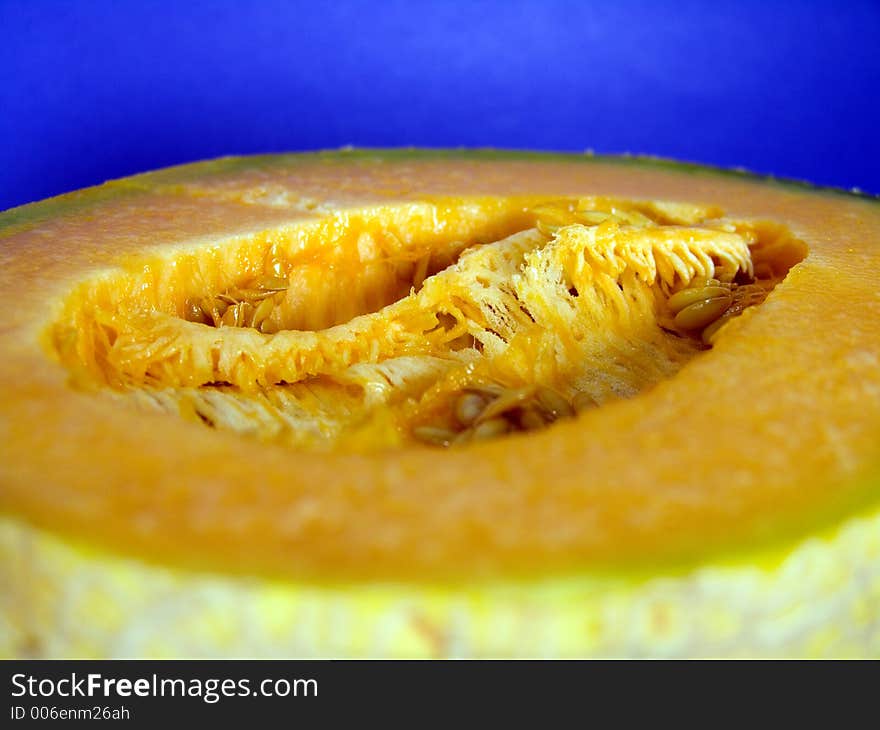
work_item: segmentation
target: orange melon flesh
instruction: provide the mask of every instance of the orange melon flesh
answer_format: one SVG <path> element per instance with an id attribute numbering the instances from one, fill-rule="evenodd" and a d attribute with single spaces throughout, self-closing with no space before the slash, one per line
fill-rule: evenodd
<path id="1" fill-rule="evenodd" d="M 0 415 L 0 510 L 15 519 L 79 542 L 162 564 L 309 581 L 465 581 L 606 571 L 651 571 L 776 547 L 873 508 L 880 498 L 880 297 L 875 282 L 880 260 L 880 205 L 862 198 L 657 163 L 558 156 L 341 152 L 333 154 L 223 160 L 150 173 L 0 215 L 1 282 L 11 301 L 0 329 Z M 782 222 L 807 244 L 808 255 L 754 312 L 728 325 L 713 347 L 670 379 L 631 399 L 613 403 L 547 430 L 446 451 L 414 448 L 333 454 L 299 451 L 200 427 L 162 415 L 139 412 L 71 385 L 71 373 L 52 356 L 47 330 L 71 290 L 83 279 L 140 261 L 151 252 L 228 245 L 238 237 L 263 235 L 319 217 L 322 211 L 399 205 L 411 200 L 601 195 L 631 199 L 684 201 L 721 206 L 729 216 Z"/>

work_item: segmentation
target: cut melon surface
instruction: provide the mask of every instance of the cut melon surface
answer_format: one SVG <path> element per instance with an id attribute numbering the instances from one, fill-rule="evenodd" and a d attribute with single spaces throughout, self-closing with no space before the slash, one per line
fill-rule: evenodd
<path id="1" fill-rule="evenodd" d="M 880 295 L 880 205 L 871 199 L 655 161 L 489 152 L 345 151 L 212 161 L 149 173 L 0 214 L 0 280 L 16 297 L 0 330 L 0 445 L 3 575 L 0 651 L 11 656 L 263 655 L 344 656 L 877 655 L 880 632 Z"/>

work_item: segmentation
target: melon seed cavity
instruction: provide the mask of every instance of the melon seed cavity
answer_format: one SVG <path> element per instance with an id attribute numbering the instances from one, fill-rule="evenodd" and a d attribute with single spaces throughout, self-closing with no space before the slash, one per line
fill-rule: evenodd
<path id="1" fill-rule="evenodd" d="M 712 206 L 585 197 L 564 199 L 504 198 L 434 201 L 351 211 L 281 230 L 140 262 L 76 287 L 51 331 L 56 353 L 71 371 L 71 385 L 92 388 L 129 406 L 173 414 L 199 424 L 297 448 L 324 450 L 465 446 L 516 433 L 538 431 L 593 412 L 608 402 L 637 396 L 724 340 L 725 326 L 749 308 L 759 306 L 806 252 L 806 246 L 778 223 L 730 219 Z"/>

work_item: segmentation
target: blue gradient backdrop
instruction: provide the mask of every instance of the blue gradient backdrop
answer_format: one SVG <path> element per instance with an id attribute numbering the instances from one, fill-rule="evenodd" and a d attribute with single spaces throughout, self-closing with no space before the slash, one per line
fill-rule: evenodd
<path id="1" fill-rule="evenodd" d="M 565 2 L 561 1 L 407 2 L 163 2 L 0 0 L 0 209 L 147 169 L 220 155 L 361 145 L 480 146 L 657 154 L 880 192 L 880 2 Z"/>

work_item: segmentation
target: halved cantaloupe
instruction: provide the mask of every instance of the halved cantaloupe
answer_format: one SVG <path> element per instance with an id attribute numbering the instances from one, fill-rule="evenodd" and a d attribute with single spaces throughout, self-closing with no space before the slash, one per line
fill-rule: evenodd
<path id="1" fill-rule="evenodd" d="M 12 656 L 280 655 L 295 656 L 880 655 L 880 292 L 880 204 L 856 196 L 656 161 L 509 153 L 347 152 L 215 160 L 129 178 L 0 214 L 1 281 L 10 301 L 0 333 L 0 486 L 0 653 Z"/>

